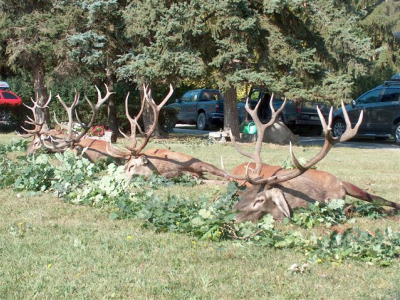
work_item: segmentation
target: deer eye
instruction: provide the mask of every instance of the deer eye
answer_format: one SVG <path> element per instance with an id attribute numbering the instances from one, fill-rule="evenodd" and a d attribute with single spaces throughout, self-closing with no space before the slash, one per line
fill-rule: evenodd
<path id="1" fill-rule="evenodd" d="M 264 201 L 264 199 L 260 198 L 262 199 L 255 199 L 257 200 L 253 203 L 253 207 L 258 206 L 256 205 L 261 205 Z"/>

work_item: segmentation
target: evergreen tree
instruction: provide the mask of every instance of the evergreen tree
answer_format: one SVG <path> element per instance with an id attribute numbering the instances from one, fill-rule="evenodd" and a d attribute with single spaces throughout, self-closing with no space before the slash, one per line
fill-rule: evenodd
<path id="1" fill-rule="evenodd" d="M 126 1 L 110 0 L 98 1 L 100 0 L 84 0 L 71 4 L 65 4 L 67 8 L 72 6 L 81 12 L 78 17 L 74 22 L 75 26 L 70 31 L 67 39 L 70 51 L 69 55 L 77 62 L 89 69 L 91 74 L 96 80 L 98 85 L 99 81 L 106 81 L 109 90 L 113 92 L 115 90 L 116 78 L 116 71 L 115 62 L 120 55 L 127 51 L 128 44 L 124 34 L 124 22 L 122 18 L 122 13 L 126 7 Z M 112 141 L 115 141 L 118 133 L 118 128 L 114 93 L 108 100 L 108 119 L 110 128 L 113 133 Z"/>
<path id="2" fill-rule="evenodd" d="M 149 84 L 152 88 L 160 86 L 164 88 L 172 83 L 175 87 L 180 85 L 183 78 L 198 78 L 204 74 L 204 64 L 199 51 L 192 47 L 191 43 L 200 29 L 195 27 L 193 22 L 197 16 L 196 11 L 189 1 L 177 1 L 148 0 L 144 1 L 131 1 L 124 13 L 126 28 L 126 36 L 132 43 L 132 48 L 117 61 L 121 65 L 117 71 L 119 78 L 135 82 L 141 88 L 142 84 Z M 151 111 L 147 108 L 144 113 L 144 121 L 146 130 L 152 122 Z M 159 129 L 155 134 L 162 135 Z"/>
<path id="3" fill-rule="evenodd" d="M 378 50 L 372 57 L 372 66 L 367 74 L 357 80 L 353 92 L 354 97 L 358 96 L 367 90 L 387 80 L 394 74 L 400 72 L 400 40 L 396 42 L 395 33 L 400 31 L 400 2 L 392 0 L 382 1 L 371 1 L 366 8 L 366 15 L 360 23 L 361 27 L 371 39 L 374 48 Z"/>
<path id="4" fill-rule="evenodd" d="M 0 2 L 0 10 L 2 13 L 2 19 L 0 23 L 0 32 L 2 32 L 2 39 L 6 41 L 5 51 L 7 56 L 7 64 L 13 71 L 21 73 L 26 72 L 31 73 L 34 81 L 33 85 L 36 99 L 41 103 L 47 100 L 48 94 L 46 86 L 46 74 L 55 69 L 59 58 L 63 53 L 66 29 L 69 25 L 68 18 L 54 5 L 55 1 L 30 1 L 4 0 Z M 51 124 L 49 114 L 45 114 L 44 118 L 47 125 Z M 38 114 L 40 118 L 40 110 Z"/>

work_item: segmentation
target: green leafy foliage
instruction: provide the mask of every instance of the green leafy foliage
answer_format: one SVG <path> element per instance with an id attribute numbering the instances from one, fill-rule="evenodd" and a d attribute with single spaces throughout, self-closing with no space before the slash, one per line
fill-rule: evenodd
<path id="1" fill-rule="evenodd" d="M 72 151 L 67 151 L 63 153 L 56 153 L 55 156 L 59 163 L 54 170 L 54 176 L 51 182 L 51 188 L 56 191 L 57 196 L 62 197 L 66 196 L 69 197 L 68 195 L 80 187 L 83 183 L 92 181 L 95 174 L 99 172 L 100 170 L 99 166 L 95 165 L 85 158 L 79 157 Z"/>
<path id="2" fill-rule="evenodd" d="M 51 186 L 51 181 L 54 176 L 54 167 L 50 164 L 48 155 L 40 154 L 36 156 L 31 156 L 24 158 L 19 159 L 24 160 L 24 164 L 21 166 L 14 166 L 17 168 L 13 171 L 18 174 L 13 185 L 14 189 L 18 191 L 26 190 L 31 191 L 44 191 L 48 190 Z"/>
<path id="3" fill-rule="evenodd" d="M 386 212 L 380 207 L 376 205 L 368 203 L 362 203 L 359 201 L 357 201 L 355 212 L 358 216 L 371 218 L 372 219 L 378 219 L 383 218 L 387 216 Z"/>
<path id="4" fill-rule="evenodd" d="M 225 193 L 216 192 L 186 199 L 172 194 L 165 195 L 155 192 L 162 187 L 178 185 L 193 186 L 200 183 L 195 178 L 184 176 L 172 180 L 153 175 L 146 179 L 139 176 L 127 181 L 122 167 L 111 163 L 104 169 L 68 151 L 54 155 L 43 154 L 27 157 L 21 157 L 16 161 L 6 159 L 7 152 L 25 145 L 16 143 L 12 145 L 4 146 L 0 149 L 4 154 L 1 158 L 0 170 L 1 188 L 10 186 L 19 191 L 46 192 L 51 191 L 66 201 L 73 203 L 107 208 L 111 219 L 133 218 L 139 222 L 142 227 L 159 232 L 174 232 L 189 235 L 199 239 L 216 242 L 227 239 L 240 240 L 247 243 L 279 249 L 295 249 L 304 253 L 310 261 L 318 262 L 329 261 L 340 263 L 348 259 L 355 259 L 385 266 L 400 257 L 400 232 L 393 232 L 390 227 L 383 231 L 378 230 L 374 232 L 351 228 L 342 231 L 329 231 L 321 235 L 304 236 L 299 230 L 284 231 L 276 229 L 272 216 L 267 215 L 257 223 L 249 222 L 237 223 L 233 221 L 236 213 L 231 210 L 237 200 L 237 186 L 233 183 L 229 184 Z M 343 211 L 345 204 L 343 200 L 332 200 L 327 205 L 310 204 L 308 208 L 296 210 L 291 220 L 285 220 L 286 224 L 308 228 L 323 225 L 328 228 L 348 221 Z M 359 212 L 369 217 L 376 217 L 376 211 L 370 206 L 360 207 Z M 24 231 L 17 226 L 12 226 L 12 234 L 23 235 Z"/>
<path id="5" fill-rule="evenodd" d="M 383 266 L 389 265 L 392 259 L 400 257 L 400 232 L 394 233 L 390 227 L 389 227 L 383 232 L 378 229 L 374 232 L 366 231 L 362 231 L 359 229 L 348 228 L 342 235 L 336 231 L 332 232 L 331 234 L 320 239 L 315 239 L 314 255 L 321 259 L 330 260 L 334 260 L 340 262 L 348 258 L 356 259 L 379 264 Z"/>
<path id="6" fill-rule="evenodd" d="M 327 205 L 323 205 L 318 202 L 312 203 L 309 204 L 306 209 L 301 208 L 296 210 L 290 222 L 302 227 L 307 228 L 311 228 L 318 225 L 324 224 L 328 228 L 337 224 L 344 223 L 347 219 L 344 209 L 345 201 L 341 199 L 332 199 Z M 285 222 L 287 223 L 290 221 L 286 218 Z"/>

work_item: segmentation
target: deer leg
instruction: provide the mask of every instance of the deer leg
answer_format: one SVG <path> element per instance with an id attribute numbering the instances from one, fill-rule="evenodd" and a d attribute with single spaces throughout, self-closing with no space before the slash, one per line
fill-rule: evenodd
<path id="1" fill-rule="evenodd" d="M 400 210 L 400 204 L 390 201 L 378 196 L 369 193 L 350 183 L 346 182 L 343 181 L 342 183 L 346 193 L 348 195 L 356 198 L 362 200 L 375 204 L 383 206 L 387 206 L 395 208 L 396 210 Z"/>

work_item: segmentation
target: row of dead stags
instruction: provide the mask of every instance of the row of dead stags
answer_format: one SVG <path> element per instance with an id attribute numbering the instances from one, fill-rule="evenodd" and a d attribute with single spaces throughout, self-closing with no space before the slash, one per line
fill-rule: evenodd
<path id="1" fill-rule="evenodd" d="M 265 130 L 274 124 L 275 120 L 286 104 L 286 99 L 278 111 L 273 108 L 273 94 L 270 103 L 273 118 L 267 123 L 263 125 L 257 115 L 258 105 L 252 110 L 246 102 L 246 109 L 257 126 L 257 138 L 254 153 L 248 153 L 241 150 L 231 134 L 231 139 L 234 146 L 240 154 L 251 159 L 251 163 L 245 162 L 237 166 L 230 172 L 226 171 L 221 160 L 222 169 L 193 157 L 185 154 L 171 151 L 167 149 L 154 149 L 143 151 L 157 126 L 160 110 L 172 95 L 173 91 L 172 85 L 167 96 L 157 105 L 152 97 L 151 91 L 144 85 L 144 96 L 141 103 L 141 108 L 137 116 L 132 118 L 128 111 L 128 104 L 129 92 L 125 100 L 126 116 L 130 122 L 131 130 L 129 136 L 121 132 L 125 138 L 129 139 L 130 145 L 122 149 L 114 146 L 109 142 L 102 140 L 88 138 L 86 134 L 93 124 L 100 106 L 108 99 L 111 94 L 106 85 L 106 94 L 103 98 L 97 86 L 98 99 L 95 105 L 85 96 L 86 100 L 91 107 L 92 115 L 87 126 L 80 121 L 77 111 L 77 107 L 79 103 L 79 96 L 76 92 L 72 105 L 68 107 L 58 94 L 57 98 L 67 112 L 69 121 L 64 125 L 58 121 L 54 112 L 54 120 L 67 134 L 62 134 L 55 130 L 45 129 L 36 112 L 41 109 L 47 108 L 51 98 L 42 106 L 32 100 L 33 106 L 27 106 L 33 113 L 34 118 L 29 118 L 28 123 L 35 127 L 31 129 L 25 129 L 33 139 L 27 150 L 28 155 L 40 148 L 45 148 L 55 152 L 60 152 L 70 149 L 76 151 L 92 161 L 108 157 L 125 159 L 125 173 L 130 178 L 134 175 L 147 175 L 157 173 L 169 178 L 176 177 L 186 172 L 197 177 L 202 177 L 206 172 L 230 180 L 235 180 L 246 188 L 241 193 L 241 199 L 232 209 L 238 212 L 236 221 L 250 220 L 255 221 L 269 213 L 277 220 L 292 216 L 292 209 L 300 207 L 306 207 L 308 203 L 316 202 L 324 203 L 332 199 L 344 199 L 346 195 L 384 206 L 392 207 L 396 211 L 400 208 L 400 204 L 395 203 L 369 193 L 350 183 L 346 182 L 327 172 L 311 169 L 316 163 L 322 160 L 336 143 L 347 141 L 355 135 L 362 121 L 362 113 L 355 128 L 351 128 L 351 124 L 343 104 L 342 105 L 346 121 L 346 132 L 340 137 L 333 137 L 331 133 L 332 113 L 331 108 L 328 125 L 318 107 L 319 116 L 323 127 L 325 139 L 323 147 L 317 155 L 303 165 L 299 163 L 290 146 L 290 155 L 296 168 L 290 170 L 263 163 L 260 154 Z M 146 103 L 151 107 L 153 114 L 153 122 L 148 131 L 144 132 L 138 123 Z M 72 129 L 74 114 L 84 130 L 78 134 L 74 133 Z M 138 132 L 142 137 L 140 144 L 136 136 Z"/>

